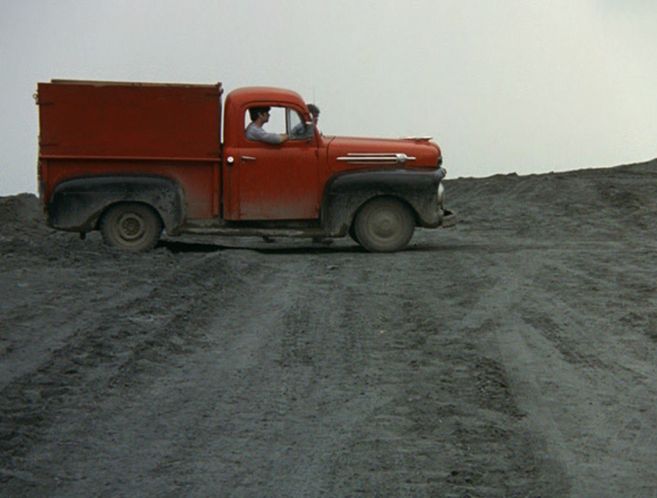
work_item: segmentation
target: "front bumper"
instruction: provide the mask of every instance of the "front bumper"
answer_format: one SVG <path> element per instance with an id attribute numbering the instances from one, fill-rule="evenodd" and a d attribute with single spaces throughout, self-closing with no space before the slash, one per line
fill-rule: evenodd
<path id="1" fill-rule="evenodd" d="M 440 226 L 443 228 L 449 228 L 455 226 L 457 223 L 457 214 L 449 210 L 444 210 L 443 215 Z"/>

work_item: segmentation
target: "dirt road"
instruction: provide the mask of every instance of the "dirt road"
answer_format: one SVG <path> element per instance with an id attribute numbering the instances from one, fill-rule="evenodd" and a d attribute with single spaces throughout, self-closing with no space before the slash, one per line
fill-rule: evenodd
<path id="1" fill-rule="evenodd" d="M 657 162 L 619 168 L 523 177 L 513 175 L 447 182 L 449 205 L 460 213 L 460 225 L 445 231 L 417 231 L 409 251 L 390 255 L 366 254 L 348 239 L 323 248 L 304 240 L 281 239 L 270 245 L 257 239 L 169 239 L 151 253 L 135 256 L 107 250 L 95 236 L 85 241 L 41 226 L 34 196 L 0 198 L 0 496 L 242 496 L 657 497 L 657 227 Z"/>

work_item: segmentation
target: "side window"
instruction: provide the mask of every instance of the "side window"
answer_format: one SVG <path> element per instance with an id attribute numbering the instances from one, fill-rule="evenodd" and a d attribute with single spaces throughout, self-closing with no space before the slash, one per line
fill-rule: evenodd
<path id="1" fill-rule="evenodd" d="M 269 121 L 263 126 L 267 131 L 271 133 L 287 133 L 286 122 L 286 109 L 283 107 L 271 107 Z"/>
<path id="2" fill-rule="evenodd" d="M 300 140 L 310 138 L 313 134 L 312 127 L 307 127 L 301 115 L 296 110 L 289 108 L 277 106 L 271 106 L 269 113 L 269 120 L 262 126 L 268 133 L 287 134 L 291 140 Z M 250 124 L 251 120 L 248 110 L 244 114 L 244 130 Z"/>
<path id="3" fill-rule="evenodd" d="M 312 125 L 307 125 L 300 114 L 296 111 L 292 109 L 288 109 L 288 122 L 289 138 L 292 140 L 303 140 L 311 138 L 314 130 Z"/>
<path id="4" fill-rule="evenodd" d="M 268 121 L 263 125 L 263 129 L 270 133 L 287 133 L 287 123 L 288 119 L 287 114 L 288 109 L 284 107 L 270 107 Z M 251 123 L 251 118 L 248 109 L 246 109 L 244 117 L 244 129 Z"/>

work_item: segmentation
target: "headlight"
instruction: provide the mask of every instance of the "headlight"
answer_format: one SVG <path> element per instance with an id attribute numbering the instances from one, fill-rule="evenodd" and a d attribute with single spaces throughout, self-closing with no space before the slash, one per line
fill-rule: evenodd
<path id="1" fill-rule="evenodd" d="M 441 181 L 438 185 L 437 191 L 437 195 L 438 205 L 442 207 L 444 203 L 445 190 Z"/>

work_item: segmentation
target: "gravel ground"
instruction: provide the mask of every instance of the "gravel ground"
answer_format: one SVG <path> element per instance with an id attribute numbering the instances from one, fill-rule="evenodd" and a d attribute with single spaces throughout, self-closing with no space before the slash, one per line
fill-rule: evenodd
<path id="1" fill-rule="evenodd" d="M 657 266 L 657 161 L 636 165 L 533 176 L 510 175 L 447 181 L 448 206 L 459 213 L 460 224 L 448 230 L 418 230 L 407 252 L 369 255 L 347 238 L 323 247 L 306 240 L 205 237 L 165 239 L 153 252 L 131 256 L 106 248 L 96 233 L 81 242 L 76 235 L 51 231 L 43 224 L 37 199 L 29 194 L 0 198 L 0 495 L 36 497 L 228 496 L 657 497 Z"/>

